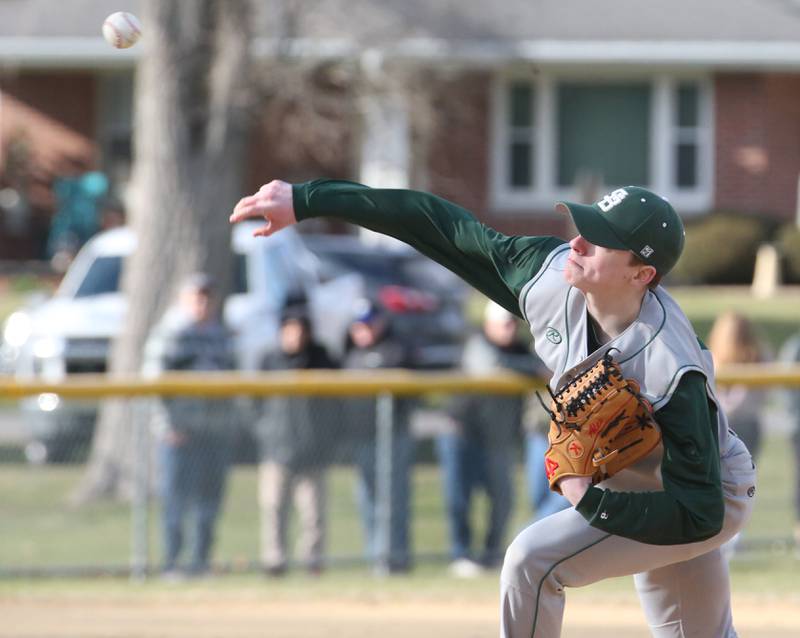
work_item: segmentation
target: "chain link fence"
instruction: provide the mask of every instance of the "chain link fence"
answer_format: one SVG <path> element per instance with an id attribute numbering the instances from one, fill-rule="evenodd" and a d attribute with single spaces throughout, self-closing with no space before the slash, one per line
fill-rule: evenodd
<path id="1" fill-rule="evenodd" d="M 116 382 L 90 377 L 60 386 L 7 384 L 0 412 L 0 574 L 4 576 L 72 574 L 188 575 L 215 572 L 261 571 L 273 577 L 295 569 L 315 573 L 347 565 L 367 565 L 380 573 L 404 572 L 421 563 L 446 562 L 465 554 L 494 567 L 512 536 L 536 517 L 536 455 L 525 456 L 541 440 L 542 422 L 526 407 L 539 381 L 510 376 L 483 378 L 397 372 L 366 376 L 339 372 L 205 377 L 178 374 L 156 382 Z M 756 515 L 740 541 L 735 557 L 744 560 L 758 552 L 792 552 L 794 463 L 790 420 L 777 393 L 764 420 L 767 440 L 760 455 L 760 481 Z M 110 476 L 119 496 L 76 500 L 99 475 Z M 116 403 L 121 422 L 98 419 L 104 403 Z M 770 377 L 761 370 L 754 383 L 796 383 L 800 377 Z M 473 507 L 462 520 L 465 497 L 472 495 Z M 467 531 L 457 529 L 463 519 L 469 522 Z"/>

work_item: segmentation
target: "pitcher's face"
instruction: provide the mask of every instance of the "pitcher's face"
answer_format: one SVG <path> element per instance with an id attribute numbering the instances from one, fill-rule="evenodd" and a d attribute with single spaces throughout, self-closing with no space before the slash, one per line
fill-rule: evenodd
<path id="1" fill-rule="evenodd" d="M 593 293 L 605 291 L 611 292 L 625 286 L 632 284 L 640 273 L 642 266 L 633 260 L 630 251 L 607 248 L 593 244 L 580 235 L 570 241 L 570 250 L 564 274 L 566 281 L 580 290 Z"/>

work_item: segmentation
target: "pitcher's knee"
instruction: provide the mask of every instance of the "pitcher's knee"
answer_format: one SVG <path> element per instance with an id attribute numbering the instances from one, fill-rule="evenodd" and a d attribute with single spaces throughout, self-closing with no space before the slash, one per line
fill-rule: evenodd
<path id="1" fill-rule="evenodd" d="M 539 583 L 544 574 L 539 568 L 540 562 L 537 558 L 536 546 L 525 540 L 521 534 L 511 543 L 506 551 L 501 572 L 501 580 L 518 588 L 531 589 L 534 583 Z"/>

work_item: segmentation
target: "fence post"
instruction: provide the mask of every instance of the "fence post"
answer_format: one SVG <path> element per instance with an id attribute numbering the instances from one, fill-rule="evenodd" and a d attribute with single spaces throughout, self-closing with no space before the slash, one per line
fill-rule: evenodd
<path id="1" fill-rule="evenodd" d="M 380 575 L 388 574 L 390 570 L 391 549 L 392 509 L 392 484 L 393 462 L 392 455 L 394 420 L 394 396 L 389 393 L 380 393 L 376 399 L 377 403 L 376 410 L 375 477 L 376 518 L 375 525 L 376 558 L 375 569 L 376 573 Z"/>
<path id="2" fill-rule="evenodd" d="M 149 409 L 152 403 L 146 398 L 134 398 L 132 408 L 133 417 L 132 422 L 134 447 L 133 470 L 133 491 L 131 507 L 131 545 L 130 570 L 131 580 L 142 581 L 147 577 L 149 558 L 149 464 L 150 455 L 149 442 Z"/>

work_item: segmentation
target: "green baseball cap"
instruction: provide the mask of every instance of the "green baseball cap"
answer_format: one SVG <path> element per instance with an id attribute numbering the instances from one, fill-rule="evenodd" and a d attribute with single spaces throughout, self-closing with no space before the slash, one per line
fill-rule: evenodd
<path id="1" fill-rule="evenodd" d="M 659 275 L 664 276 L 677 262 L 684 248 L 685 233 L 682 221 L 668 200 L 642 187 L 627 186 L 613 191 L 594 204 L 590 205 L 562 202 L 556 203 L 556 209 L 570 214 L 579 233 L 592 244 L 614 249 L 629 250 L 646 263 L 655 267 Z"/>

